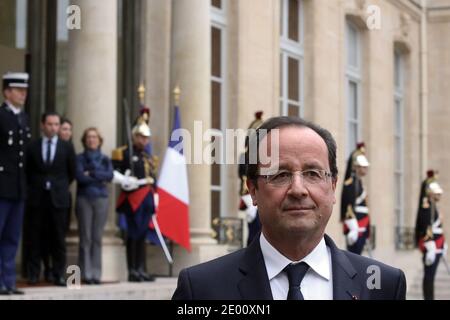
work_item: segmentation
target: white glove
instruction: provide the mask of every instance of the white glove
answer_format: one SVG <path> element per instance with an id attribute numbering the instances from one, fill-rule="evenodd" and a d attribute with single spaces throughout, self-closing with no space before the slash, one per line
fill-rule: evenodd
<path id="1" fill-rule="evenodd" d="M 128 191 L 132 191 L 139 188 L 139 184 L 137 178 L 133 176 L 126 176 L 125 180 L 121 183 L 121 186 L 123 190 Z"/>
<path id="2" fill-rule="evenodd" d="M 436 255 L 436 245 L 434 241 L 431 240 L 426 242 L 425 243 L 424 245 L 426 249 L 425 261 L 425 265 L 427 266 L 431 266 L 435 261 Z"/>
<path id="3" fill-rule="evenodd" d="M 344 221 L 345 225 L 348 227 L 349 231 L 346 236 L 347 244 L 350 246 L 354 244 L 358 240 L 359 232 L 359 227 L 358 222 L 356 218 L 352 218 L 354 219 L 348 219 Z"/>
<path id="4" fill-rule="evenodd" d="M 256 217 L 257 211 L 257 206 L 254 206 L 253 203 L 250 193 L 245 195 L 241 197 L 242 200 L 245 204 L 247 208 L 245 209 L 246 215 L 246 219 L 248 223 L 249 223 L 253 222 Z"/>
<path id="5" fill-rule="evenodd" d="M 130 170 L 126 170 L 125 175 L 120 173 L 121 172 L 115 171 L 113 172 L 114 176 L 113 179 L 113 183 L 120 184 L 122 189 L 126 191 L 131 191 L 136 189 L 139 188 L 139 184 L 137 178 L 132 176 L 130 176 L 131 172 Z"/>

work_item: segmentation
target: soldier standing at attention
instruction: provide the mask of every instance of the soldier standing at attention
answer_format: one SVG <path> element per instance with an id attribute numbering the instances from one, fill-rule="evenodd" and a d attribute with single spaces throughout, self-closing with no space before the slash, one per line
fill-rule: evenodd
<path id="1" fill-rule="evenodd" d="M 367 202 L 367 194 L 363 185 L 362 179 L 367 173 L 369 163 L 365 155 L 365 144 L 360 142 L 350 156 L 348 162 L 344 182 L 341 201 L 341 220 L 343 223 L 345 237 L 346 235 L 347 249 L 349 251 L 361 255 L 366 242 L 370 234 L 370 225 L 369 210 Z"/>
<path id="2" fill-rule="evenodd" d="M 146 152 L 146 147 L 149 143 L 151 134 L 150 127 L 148 126 L 149 112 L 144 112 L 138 119 L 131 132 L 132 140 L 131 151 L 128 145 L 114 150 L 112 156 L 114 170 L 114 178 L 113 182 L 120 184 L 122 190 L 117 203 L 117 212 L 125 214 L 127 227 L 126 244 L 126 248 L 128 272 L 128 281 L 133 282 L 154 281 L 154 277 L 146 272 L 146 257 L 145 242 L 147 234 L 149 231 L 149 224 L 152 216 L 155 212 L 158 200 L 156 192 L 156 165 L 155 158 Z"/>
<path id="3" fill-rule="evenodd" d="M 23 111 L 23 107 L 27 97 L 29 75 L 25 73 L 8 73 L 3 76 L 3 92 L 4 102 L 0 107 L 0 291 L 0 295 L 21 294 L 24 293 L 16 288 L 16 282 L 15 259 L 20 237 L 23 219 L 26 184 L 25 170 L 25 150 L 31 135 L 27 117 Z"/>
<path id="4" fill-rule="evenodd" d="M 255 113 L 255 119 L 251 123 L 248 128 L 247 136 L 245 142 L 245 152 L 241 156 L 238 168 L 239 177 L 241 181 L 240 194 L 240 199 L 239 210 L 245 211 L 245 215 L 247 220 L 248 226 L 248 230 L 247 247 L 253 240 L 253 239 L 258 237 L 261 230 L 261 225 L 258 213 L 257 207 L 252 204 L 251 196 L 247 187 L 247 179 L 246 172 L 248 159 L 245 158 L 245 154 L 247 153 L 250 133 L 251 135 L 251 130 L 255 130 L 263 123 L 262 116 L 264 111 L 259 111 Z"/>
<path id="5" fill-rule="evenodd" d="M 439 201 L 443 191 L 437 181 L 436 173 L 432 170 L 427 171 L 427 177 L 422 183 L 420 195 L 418 212 L 416 222 L 416 242 L 423 255 L 424 272 L 423 285 L 423 294 L 425 300 L 434 300 L 434 281 L 438 265 L 441 258 L 446 258 L 447 244 L 446 244 L 443 232 L 442 218 L 437 209 L 437 202 Z"/>

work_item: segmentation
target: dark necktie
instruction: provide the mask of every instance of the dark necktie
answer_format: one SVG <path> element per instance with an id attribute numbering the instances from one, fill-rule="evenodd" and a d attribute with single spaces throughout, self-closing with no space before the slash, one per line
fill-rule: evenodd
<path id="1" fill-rule="evenodd" d="M 289 289 L 288 293 L 287 300 L 305 300 L 300 290 L 301 289 L 300 285 L 303 279 L 309 268 L 308 264 L 304 262 L 301 262 L 297 264 L 290 264 L 286 266 L 284 270 L 287 274 L 289 282 Z"/>
<path id="2" fill-rule="evenodd" d="M 49 140 L 47 140 L 47 144 L 46 157 L 46 165 L 49 166 L 51 165 L 51 150 L 52 142 L 49 138 Z"/>

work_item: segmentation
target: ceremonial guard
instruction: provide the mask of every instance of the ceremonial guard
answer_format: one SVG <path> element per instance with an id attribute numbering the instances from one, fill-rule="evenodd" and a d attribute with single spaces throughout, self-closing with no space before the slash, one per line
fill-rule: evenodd
<path id="1" fill-rule="evenodd" d="M 238 170 L 239 177 L 241 182 L 240 189 L 240 198 L 239 211 L 245 211 L 245 215 L 247 220 L 248 226 L 248 232 L 247 245 L 249 245 L 252 241 L 259 233 L 261 229 L 261 225 L 258 213 L 257 207 L 253 205 L 253 202 L 248 190 L 247 185 L 247 176 L 246 172 L 247 168 L 247 163 L 248 159 L 245 159 L 245 155 L 247 151 L 249 142 L 250 130 L 256 130 L 263 122 L 262 118 L 263 112 L 259 111 L 255 113 L 255 118 L 249 126 L 247 136 L 245 142 L 245 152 L 241 155 Z"/>
<path id="2" fill-rule="evenodd" d="M 418 212 L 416 222 L 416 243 L 423 254 L 424 273 L 423 284 L 423 294 L 425 300 L 434 300 L 434 281 L 438 265 L 441 258 L 446 259 L 447 244 L 446 244 L 443 232 L 442 217 L 438 211 L 437 204 L 443 192 L 437 181 L 437 174 L 432 170 L 427 171 L 427 178 L 422 182 L 420 195 Z"/>
<path id="3" fill-rule="evenodd" d="M 360 255 L 370 234 L 370 225 L 369 210 L 367 200 L 367 195 L 363 185 L 362 179 L 367 173 L 369 163 L 365 154 L 365 147 L 364 143 L 359 143 L 356 149 L 351 154 L 348 160 L 341 200 L 341 222 L 343 222 L 344 235 L 346 236 L 347 250 Z"/>
<path id="4" fill-rule="evenodd" d="M 115 170 L 113 182 L 120 184 L 122 190 L 117 203 L 117 212 L 125 215 L 126 219 L 126 247 L 128 271 L 128 280 L 132 282 L 153 281 L 154 277 L 146 272 L 146 263 L 145 242 L 152 216 L 155 212 L 158 200 L 156 192 L 156 158 L 151 156 L 146 150 L 150 141 L 151 131 L 148 124 L 149 118 L 149 109 L 143 109 L 131 133 L 132 147 L 124 146 L 114 150 L 112 155 L 113 165 Z"/>
<path id="5" fill-rule="evenodd" d="M 4 102 L 0 107 L 0 294 L 4 295 L 15 294 L 24 294 L 16 286 L 15 260 L 22 227 L 26 186 L 25 165 L 25 148 L 31 137 L 30 129 L 27 117 L 23 110 L 27 95 L 29 77 L 27 73 L 8 73 L 3 76 L 3 91 Z"/>

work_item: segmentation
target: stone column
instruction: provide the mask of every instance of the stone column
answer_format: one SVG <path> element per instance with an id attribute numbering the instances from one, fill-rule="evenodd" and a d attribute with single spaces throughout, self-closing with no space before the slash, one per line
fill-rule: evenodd
<path id="1" fill-rule="evenodd" d="M 193 134 L 203 134 L 203 132 L 194 132 L 194 121 L 201 121 L 203 131 L 211 127 L 211 97 L 210 74 L 211 70 L 210 27 L 210 2 L 202 0 L 178 0 L 172 2 L 172 22 L 171 89 L 178 85 L 181 89 L 180 107 L 182 118 L 182 126 L 190 131 L 192 138 L 192 163 L 194 158 L 194 150 L 203 150 L 203 146 L 195 145 L 200 139 Z M 212 237 L 210 206 L 211 206 L 210 186 L 211 180 L 211 169 L 209 165 L 193 163 L 188 168 L 190 207 L 190 223 L 192 252 L 188 255 L 185 250 L 177 247 L 174 252 L 175 260 L 175 273 L 182 267 L 198 263 L 224 253 L 223 247 L 215 245 L 215 241 Z"/>
<path id="2" fill-rule="evenodd" d="M 79 6 L 81 10 L 81 30 L 70 30 L 68 50 L 69 57 L 68 70 L 68 105 L 67 116 L 73 121 L 74 144 L 78 153 L 82 150 L 80 139 L 83 131 L 88 127 L 94 126 L 98 128 L 104 138 L 102 150 L 105 154 L 110 155 L 112 149 L 116 147 L 117 107 L 117 34 L 117 0 L 100 1 L 75 0 L 70 3 Z M 110 210 L 103 243 L 103 281 L 116 281 L 126 276 L 125 267 L 126 262 L 123 248 L 122 241 L 114 236 L 116 230 L 115 223 L 116 215 L 114 211 L 115 190 L 110 190 Z M 71 254 L 71 246 L 76 247 L 78 243 L 78 236 L 68 239 L 68 259 L 69 263 L 76 261 L 77 253 Z M 73 248 L 76 253 L 78 248 Z"/>

